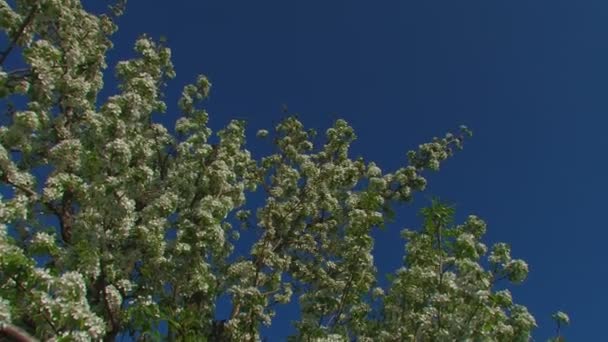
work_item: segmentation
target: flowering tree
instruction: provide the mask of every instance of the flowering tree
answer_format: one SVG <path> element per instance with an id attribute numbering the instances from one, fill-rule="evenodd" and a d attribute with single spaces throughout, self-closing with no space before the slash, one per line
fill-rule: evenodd
<path id="1" fill-rule="evenodd" d="M 199 103 L 209 94 L 210 82 L 202 75 L 185 87 L 178 104 L 181 112 L 173 133 L 151 118 L 166 111 L 161 92 L 165 81 L 175 76 L 168 47 L 143 35 L 135 44 L 136 58 L 118 63 L 115 69 L 120 92 L 102 101 L 98 99 L 111 36 L 116 30 L 113 18 L 123 11 L 119 3 L 108 14 L 96 15 L 87 12 L 78 0 L 18 0 L 12 5 L 0 0 L 0 25 L 8 38 L 8 45 L 0 54 L 0 95 L 9 119 L 0 128 L 0 177 L 3 197 L 0 203 L 0 336 L 23 342 L 38 339 L 61 341 L 113 340 L 121 334 L 138 339 L 245 341 L 260 339 L 259 326 L 271 324 L 275 306 L 298 299 L 302 313 L 294 340 L 381 341 L 470 339 L 475 340 L 527 340 L 536 322 L 524 307 L 513 303 L 509 290 L 494 290 L 498 281 L 522 282 L 528 270 L 524 261 L 512 259 L 507 244 L 495 244 L 487 258 L 488 270 L 481 265 L 488 248 L 480 241 L 486 225 L 474 215 L 461 225 L 452 224 L 453 209 L 436 201 L 422 212 L 426 222 L 420 231 L 405 231 L 407 253 L 403 267 L 395 272 L 387 289 L 379 288 L 373 260 L 371 230 L 390 219 L 394 203 L 410 201 L 414 193 L 425 188 L 424 170 L 437 170 L 470 133 L 464 126 L 460 133 L 433 140 L 408 153 L 408 164 L 387 174 L 373 163 L 349 157 L 348 150 L 356 135 L 346 122 L 338 119 L 321 140 L 292 116 L 284 120 L 273 130 L 275 153 L 255 161 L 245 147 L 244 122 L 234 120 L 214 135 L 207 126 L 208 116 Z M 241 229 L 254 229 L 260 232 L 248 255 L 234 256 L 233 250 Z M 244 199 L 258 187 L 265 197 L 253 216 Z M 221 296 L 229 296 L 232 311 L 227 317 L 215 318 L 215 305 Z M 5 63 L 10 56 L 19 67 L 9 68 Z M 567 316 L 559 312 L 558 323 L 567 324 Z M 261 130 L 257 137 L 265 138 L 270 132 Z"/>

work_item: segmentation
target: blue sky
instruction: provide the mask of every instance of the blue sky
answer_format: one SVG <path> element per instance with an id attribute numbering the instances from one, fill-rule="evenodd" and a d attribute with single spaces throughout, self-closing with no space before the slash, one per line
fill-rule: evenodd
<path id="1" fill-rule="evenodd" d="M 382 1 L 341 0 L 283 1 L 205 0 L 201 1 L 130 1 L 125 15 L 121 20 L 110 62 L 132 56 L 131 47 L 139 33 L 148 33 L 153 37 L 166 36 L 173 52 L 177 73 L 166 92 L 170 110 L 164 122 L 174 122 L 177 97 L 183 85 L 200 73 L 208 75 L 214 85 L 207 106 L 213 128 L 218 129 L 235 117 L 249 121 L 249 147 L 256 156 L 268 150 L 253 138 L 258 128 L 270 128 L 282 118 L 281 105 L 286 104 L 309 127 L 322 131 L 336 118 L 344 118 L 353 125 L 359 137 L 353 148 L 353 155 L 376 161 L 386 171 L 404 164 L 406 151 L 463 123 L 474 129 L 474 137 L 467 142 L 464 150 L 448 161 L 439 173 L 429 175 L 429 190 L 416 198 L 416 205 L 400 207 L 398 220 L 377 236 L 376 259 L 380 273 L 390 272 L 401 264 L 404 242 L 398 238 L 401 228 L 420 226 L 415 210 L 428 203 L 427 196 L 434 195 L 456 204 L 459 219 L 474 212 L 489 223 L 488 242 L 510 242 L 514 256 L 528 260 L 531 271 L 528 281 L 514 288 L 515 300 L 528 306 L 535 315 L 540 326 L 534 337 L 543 341 L 555 331 L 549 315 L 558 308 L 569 313 L 573 323 L 564 333 L 572 341 L 594 340 L 603 335 L 604 308 L 608 307 L 605 282 L 608 278 L 605 211 L 608 167 L 606 134 L 608 106 L 608 3 L 600 0 L 521 0 L 499 1 L 478 0 Z M 283 308 L 267 333 L 270 341 L 280 340 L 290 331 L 289 320 L 295 318 L 294 308 Z"/>

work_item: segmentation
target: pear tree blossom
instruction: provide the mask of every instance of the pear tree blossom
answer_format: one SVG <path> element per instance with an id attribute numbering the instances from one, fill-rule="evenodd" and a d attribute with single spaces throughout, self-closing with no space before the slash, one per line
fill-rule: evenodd
<path id="1" fill-rule="evenodd" d="M 0 128 L 0 337 L 20 341 L 112 341 L 123 335 L 139 340 L 261 341 L 261 327 L 271 325 L 279 305 L 299 305 L 301 316 L 295 324 L 294 341 L 495 341 L 529 340 L 536 321 L 524 306 L 515 303 L 504 283 L 520 283 L 527 277 L 528 264 L 512 257 L 509 245 L 500 243 L 489 248 L 481 241 L 487 225 L 474 215 L 461 224 L 452 223 L 453 209 L 437 201 L 423 211 L 423 228 L 404 231 L 406 255 L 402 267 L 393 273 L 388 287 L 381 288 L 372 252 L 375 243 L 370 232 L 390 222 L 397 204 L 410 202 L 426 186 L 425 171 L 438 169 L 472 133 L 465 127 L 424 144 L 407 154 L 402 167 L 385 173 L 375 162 L 349 156 L 349 149 L 357 135 L 345 120 L 338 120 L 320 137 L 292 115 L 272 129 L 257 132 L 260 143 L 273 144 L 276 152 L 257 159 L 246 149 L 245 122 L 234 120 L 215 133 L 208 126 L 209 114 L 201 107 L 212 86 L 204 75 L 183 87 L 174 127 L 167 127 L 156 120 L 168 111 L 162 92 L 168 81 L 176 76 L 168 46 L 143 34 L 134 44 L 134 56 L 113 66 L 118 85 L 115 95 L 100 99 L 116 17 L 122 14 L 125 4 L 118 1 L 105 13 L 91 13 L 77 0 L 0 0 L 0 27 L 8 39 L 0 54 L 0 100 L 7 115 Z M 235 247 L 243 230 L 254 230 L 257 237 L 247 253 L 237 254 Z M 229 298 L 230 313 L 222 318 L 215 315 L 220 298 Z M 558 327 L 570 322 L 561 311 L 555 317 Z M 264 195 L 261 201 L 246 202 L 254 193 Z"/>

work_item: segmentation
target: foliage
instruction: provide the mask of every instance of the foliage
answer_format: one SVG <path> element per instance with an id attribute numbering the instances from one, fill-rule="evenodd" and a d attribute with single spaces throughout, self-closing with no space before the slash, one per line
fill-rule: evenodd
<path id="1" fill-rule="evenodd" d="M 61 341 L 112 340 L 121 334 L 140 339 L 243 341 L 258 339 L 261 324 L 270 325 L 277 306 L 298 299 L 302 313 L 294 340 L 448 340 L 454 338 L 476 340 L 527 340 L 536 322 L 524 307 L 513 303 L 509 290 L 495 290 L 495 283 L 503 278 L 515 283 L 525 280 L 528 269 L 524 261 L 511 259 L 509 246 L 497 243 L 486 258 L 486 246 L 480 241 L 486 225 L 473 215 L 462 225 L 451 225 L 452 209 L 436 201 L 422 213 L 426 221 L 421 231 L 405 231 L 407 254 L 402 268 L 396 271 L 387 290 L 378 287 L 370 230 L 387 223 L 395 203 L 411 201 L 413 194 L 425 188 L 424 170 L 437 170 L 470 133 L 466 128 L 419 146 L 419 150 L 409 152 L 407 165 L 385 174 L 375 163 L 349 157 L 348 151 L 356 133 L 343 119 L 327 130 L 322 143 L 293 116 L 282 121 L 271 133 L 262 129 L 257 137 L 272 137 L 277 152 L 255 161 L 245 147 L 245 122 L 233 121 L 214 135 L 207 125 L 208 115 L 200 106 L 212 86 L 207 78 L 199 75 L 195 83 L 185 86 L 179 104 L 181 112 L 173 133 L 152 119 L 166 110 L 162 92 L 166 80 L 175 77 L 169 48 L 143 35 L 135 44 L 136 58 L 117 63 L 115 70 L 120 92 L 103 101 L 99 100 L 111 35 L 117 30 L 113 18 L 124 10 L 120 2 L 108 14 L 92 15 L 76 0 L 17 0 L 14 5 L 0 0 L 0 25 L 8 38 L 8 47 L 0 56 L 0 96 L 7 109 L 8 121 L 0 129 L 0 176 L 3 186 L 0 214 L 0 336 Z M 237 221 L 260 233 L 249 254 L 235 257 L 234 248 L 240 232 Z M 229 296 L 233 311 L 223 320 L 215 318 L 215 306 L 221 296 Z M 246 197 L 258 189 L 266 196 L 253 215 L 245 204 Z M 24 67 L 7 68 L 9 56 Z M 162 324 L 168 325 L 168 334 L 160 334 Z"/>

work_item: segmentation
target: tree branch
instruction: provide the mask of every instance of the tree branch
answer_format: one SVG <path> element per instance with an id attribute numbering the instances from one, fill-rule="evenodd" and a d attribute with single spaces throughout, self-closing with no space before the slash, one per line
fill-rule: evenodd
<path id="1" fill-rule="evenodd" d="M 16 183 L 11 180 L 8 176 L 9 175 L 4 174 L 1 180 L 10 185 L 25 193 L 29 196 L 35 198 L 33 199 L 38 199 L 38 194 L 33 190 L 22 185 Z"/>
<path id="2" fill-rule="evenodd" d="M 16 46 L 19 39 L 23 34 L 26 28 L 32 21 L 37 10 L 37 6 L 36 4 L 32 6 L 26 18 L 23 21 L 20 27 L 19 27 L 10 44 L 0 55 L 0 65 L 2 65 L 15 46 Z"/>
<path id="3" fill-rule="evenodd" d="M 333 328 L 339 321 L 344 309 L 346 298 L 351 287 L 353 282 L 354 274 L 355 273 L 351 272 L 349 278 L 349 279 L 343 291 L 340 299 L 339 306 L 337 311 L 330 320 L 329 320 L 327 325 L 333 329 Z"/>
<path id="4" fill-rule="evenodd" d="M 438 292 L 441 292 L 443 276 L 444 272 L 443 257 L 443 245 L 442 226 L 440 222 L 435 222 L 438 247 L 439 259 L 439 263 L 438 288 Z M 440 330 L 442 326 L 442 311 L 441 305 L 442 304 L 438 303 L 437 308 L 437 318 L 438 330 Z"/>
<path id="5" fill-rule="evenodd" d="M 9 341 L 22 342 L 37 342 L 38 340 L 30 335 L 22 329 L 14 325 L 6 323 L 0 323 L 0 340 L 4 341 L 4 338 L 8 338 Z"/>
<path id="6" fill-rule="evenodd" d="M 41 310 L 40 313 L 45 322 L 48 324 L 56 335 L 59 335 L 59 331 L 55 326 L 50 318 L 45 313 L 45 312 Z M 27 294 L 31 292 L 22 285 L 18 280 L 13 277 L 10 278 L 15 282 L 15 283 L 20 290 L 24 292 L 24 294 Z"/>

